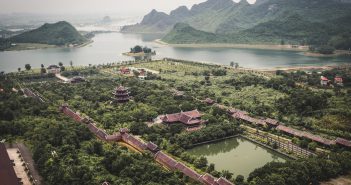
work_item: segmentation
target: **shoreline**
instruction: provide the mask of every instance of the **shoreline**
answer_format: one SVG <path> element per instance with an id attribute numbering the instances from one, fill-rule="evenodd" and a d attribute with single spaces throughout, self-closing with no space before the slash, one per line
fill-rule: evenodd
<path id="1" fill-rule="evenodd" d="M 256 68 L 240 67 L 237 69 L 234 68 L 229 66 L 229 65 L 213 63 L 213 62 L 193 61 L 184 60 L 178 59 L 167 58 L 163 58 L 163 59 L 174 60 L 178 60 L 188 62 L 192 62 L 202 64 L 213 65 L 220 66 L 233 69 L 236 70 L 257 71 L 258 72 L 270 72 L 268 73 L 274 72 L 274 73 L 278 70 L 290 72 L 292 71 L 305 70 L 307 71 L 312 70 L 329 70 L 340 67 L 340 66 L 351 65 L 351 64 L 333 65 L 324 65 L 318 66 L 318 65 L 298 66 L 277 67 L 261 68 Z"/>
<path id="2" fill-rule="evenodd" d="M 4 52 L 7 51 L 18 51 L 35 50 L 43 49 L 58 48 L 79 48 L 84 47 L 94 42 L 93 40 L 89 40 L 89 41 L 83 43 L 75 46 L 69 47 L 71 46 L 62 46 L 52 45 L 36 43 L 16 43 L 16 46 L 12 47 L 9 48 L 4 50 Z"/>
<path id="3" fill-rule="evenodd" d="M 347 56 L 351 56 L 351 51 L 345 50 L 336 50 L 335 53 L 331 54 L 323 54 L 310 52 L 308 46 L 299 46 L 293 47 L 293 45 L 289 45 L 259 44 L 241 44 L 219 43 L 215 43 L 193 44 L 170 44 L 165 42 L 160 39 L 155 39 L 154 43 L 166 46 L 184 48 L 226 48 L 247 49 L 256 49 L 265 50 L 286 51 L 294 51 L 301 52 L 303 56 L 314 57 L 323 57 L 327 58 L 328 57 Z"/>
<path id="4" fill-rule="evenodd" d="M 137 53 L 126 52 L 121 54 L 124 54 L 122 55 L 133 57 L 140 57 L 149 56 L 153 56 L 156 54 L 148 53 L 141 52 Z"/>
<path id="5" fill-rule="evenodd" d="M 253 49 L 272 50 L 292 51 L 296 51 L 307 52 L 308 50 L 308 46 L 300 46 L 294 47 L 291 45 L 279 45 L 259 44 L 238 44 L 222 43 L 218 43 L 190 44 L 170 44 L 165 42 L 160 39 L 158 39 L 154 40 L 154 44 L 155 43 L 166 46 L 176 47 L 191 48 L 229 48 L 248 49 Z"/>
<path id="6" fill-rule="evenodd" d="M 310 52 L 308 51 L 303 53 L 303 55 L 311 57 L 323 57 L 327 58 L 330 57 L 345 56 L 351 56 L 351 51 L 345 50 L 334 50 L 336 51 L 332 54 L 325 54 Z"/>

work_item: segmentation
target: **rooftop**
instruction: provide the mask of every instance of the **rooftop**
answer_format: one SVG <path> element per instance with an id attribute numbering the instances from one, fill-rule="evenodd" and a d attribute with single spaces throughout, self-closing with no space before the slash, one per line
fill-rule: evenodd
<path id="1" fill-rule="evenodd" d="M 198 110 L 194 110 L 190 111 L 184 112 L 172 114 L 167 114 L 161 118 L 163 122 L 170 123 L 180 122 L 187 125 L 191 125 L 198 124 L 202 123 L 201 119 L 200 119 L 202 115 Z"/>
<path id="2" fill-rule="evenodd" d="M 324 138 L 320 136 L 311 134 L 312 133 L 297 130 L 283 125 L 279 125 L 276 129 L 292 135 L 299 137 L 303 137 L 319 143 L 326 145 L 331 145 L 335 144 L 335 141 Z"/>
<path id="3" fill-rule="evenodd" d="M 5 146 L 3 143 L 0 143 L 0 181 L 0 185 L 20 185 L 19 179 L 18 179 L 14 170 L 13 165 L 10 159 Z"/>

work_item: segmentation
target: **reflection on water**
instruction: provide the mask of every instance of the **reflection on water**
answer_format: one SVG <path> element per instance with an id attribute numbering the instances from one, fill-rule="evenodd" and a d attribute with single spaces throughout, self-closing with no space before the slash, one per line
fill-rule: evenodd
<path id="1" fill-rule="evenodd" d="M 239 146 L 239 143 L 237 139 L 225 139 L 227 140 L 219 141 L 214 143 L 202 145 L 194 148 L 191 151 L 195 153 L 200 153 L 206 149 L 206 155 L 210 156 L 214 156 L 220 153 L 224 153 L 229 152 Z M 203 147 L 205 148 L 202 148 Z"/>
<path id="2" fill-rule="evenodd" d="M 187 60 L 202 61 L 228 65 L 231 61 L 238 62 L 241 67 L 260 68 L 284 67 L 308 65 L 330 65 L 351 62 L 350 57 L 324 58 L 306 57 L 298 52 L 286 51 L 274 51 L 254 49 L 213 48 L 175 48 L 162 45 L 153 42 L 154 40 L 162 37 L 162 35 L 156 34 L 133 34 L 111 33 L 98 34 L 93 38 L 94 42 L 86 47 L 78 48 L 55 48 L 38 50 L 16 51 L 0 52 L 0 71 L 16 71 L 18 67 L 24 68 L 24 65 L 28 63 L 34 68 L 40 68 L 41 63 L 47 66 L 51 64 L 56 64 L 61 61 L 67 66 L 71 60 L 76 65 L 100 64 L 120 61 L 133 60 L 133 58 L 121 54 L 130 50 L 130 48 L 136 45 L 147 46 L 156 51 L 157 55 L 152 58 L 157 59 L 167 57 Z"/>
<path id="3" fill-rule="evenodd" d="M 202 145 L 189 150 L 188 151 L 190 154 L 200 156 L 205 156 L 208 160 L 209 163 L 214 163 L 216 167 L 216 170 L 228 170 L 233 173 L 235 176 L 240 174 L 248 177 L 249 173 L 255 169 L 264 166 L 266 163 L 274 161 L 281 162 L 286 162 L 287 158 L 275 152 L 262 147 L 244 139 L 239 137 L 240 138 L 234 138 L 214 143 Z"/>

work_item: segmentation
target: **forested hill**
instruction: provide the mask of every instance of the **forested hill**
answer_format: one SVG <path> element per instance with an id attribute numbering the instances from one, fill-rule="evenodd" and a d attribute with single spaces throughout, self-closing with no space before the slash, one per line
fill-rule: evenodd
<path id="1" fill-rule="evenodd" d="M 54 45 L 59 45 L 59 46 L 71 44 L 81 44 L 87 41 L 87 38 L 86 38 L 79 33 L 70 23 L 63 21 L 62 21 L 52 24 L 47 23 L 42 26 L 38 28 L 21 34 L 13 37 L 9 39 L 11 42 L 20 43 L 36 43 Z"/>
<path id="2" fill-rule="evenodd" d="M 192 6 L 189 10 L 186 6 L 182 6 L 172 11 L 168 14 L 154 10 L 147 14 L 140 23 L 135 25 L 125 26 L 121 31 L 130 32 L 169 32 L 175 24 L 179 22 L 187 23 L 196 29 L 208 32 L 223 34 L 233 33 L 251 28 L 261 23 L 282 18 L 288 15 L 297 14 L 307 21 L 316 22 L 323 22 L 350 15 L 351 11 L 351 5 L 348 1 L 338 0 L 259 0 L 254 4 L 249 4 L 246 0 L 236 3 L 231 0 L 206 0 L 208 1 Z"/>
<path id="3" fill-rule="evenodd" d="M 315 44 L 328 44 L 330 41 L 334 43 L 350 39 L 350 27 L 351 5 L 348 1 L 334 0 L 259 0 L 252 5 L 243 0 L 237 4 L 231 0 L 209 0 L 205 2 L 195 5 L 189 9 L 186 7 L 180 7 L 168 14 L 154 10 L 149 14 L 145 16 L 141 23 L 134 25 L 126 26 L 121 30 L 124 32 L 160 32 L 169 33 L 174 36 L 176 30 L 172 30 L 176 23 L 185 23 L 196 30 L 213 33 L 221 37 L 216 39 L 201 39 L 189 37 L 185 40 L 189 43 L 208 42 L 212 40 L 223 41 L 222 36 L 226 37 L 225 42 L 232 43 L 280 43 L 283 39 L 285 43 L 298 44 L 304 43 Z M 168 35 L 163 41 L 175 40 Z M 343 43 L 338 43 L 335 45 L 346 45 Z M 189 36 L 189 34 L 184 35 Z"/>

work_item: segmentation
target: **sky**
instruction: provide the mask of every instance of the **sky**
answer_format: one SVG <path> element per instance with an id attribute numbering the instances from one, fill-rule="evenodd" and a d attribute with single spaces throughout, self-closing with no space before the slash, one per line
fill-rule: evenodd
<path id="1" fill-rule="evenodd" d="M 188 6 L 189 8 L 194 4 L 200 3 L 206 0 L 0 0 L 0 14 L 9 13 L 30 13 L 53 14 L 92 14 L 96 13 L 101 14 L 112 14 L 129 15 L 127 14 L 136 15 L 143 15 L 149 12 L 154 9 L 168 13 L 179 6 L 184 5 Z M 252 3 L 253 0 L 247 0 Z M 240 0 L 233 0 L 238 1 Z"/>

